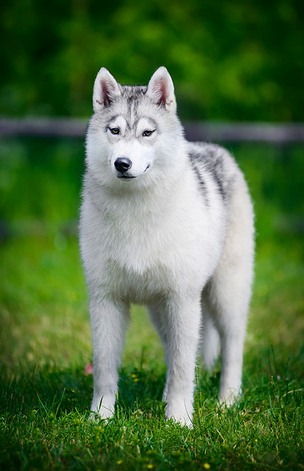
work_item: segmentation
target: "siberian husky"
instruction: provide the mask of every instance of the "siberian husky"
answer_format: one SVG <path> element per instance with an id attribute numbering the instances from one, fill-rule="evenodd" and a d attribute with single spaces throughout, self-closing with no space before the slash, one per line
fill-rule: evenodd
<path id="1" fill-rule="evenodd" d="M 145 304 L 163 345 L 167 367 L 167 375 L 163 398 L 166 404 L 165 417 L 191 427 L 193 414 L 193 400 L 196 358 L 200 349 L 207 368 L 211 368 L 217 358 L 219 343 L 222 366 L 219 399 L 220 403 L 233 404 L 241 389 L 243 346 L 253 273 L 254 235 L 252 206 L 243 175 L 231 155 L 221 147 L 211 144 L 186 142 L 177 114 L 173 82 L 166 68 L 161 66 L 153 75 L 147 86 L 121 86 L 105 68 L 101 68 L 95 80 L 93 95 L 94 114 L 89 123 L 86 145 L 86 164 L 80 222 L 80 247 L 90 296 L 90 313 L 93 341 L 93 361 L 94 391 L 91 410 L 106 420 L 113 416 L 118 386 L 118 373 L 129 316 L 130 303 Z"/>

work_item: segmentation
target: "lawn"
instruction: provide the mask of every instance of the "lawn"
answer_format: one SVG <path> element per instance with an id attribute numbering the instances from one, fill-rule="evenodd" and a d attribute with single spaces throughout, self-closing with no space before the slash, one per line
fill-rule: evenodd
<path id="1" fill-rule="evenodd" d="M 219 382 L 220 364 L 211 375 L 204 372 L 202 365 L 198 364 L 194 424 L 192 431 L 164 419 L 164 409 L 161 398 L 165 375 L 164 359 L 159 340 L 149 322 L 144 307 L 133 306 L 132 319 L 125 346 L 115 418 L 107 424 L 87 421 L 92 391 L 92 375 L 85 375 L 85 366 L 92 361 L 92 352 L 87 293 L 80 261 L 77 239 L 77 222 L 83 170 L 83 142 L 78 140 L 1 140 L 0 145 L 0 323 L 0 469 L 143 470 L 195 470 L 199 469 L 260 470 L 304 470 L 303 430 L 304 408 L 304 306 L 304 197 L 303 192 L 304 146 L 285 147 L 254 145 L 228 145 L 245 173 L 255 205 L 256 219 L 256 265 L 254 290 L 249 319 L 244 361 L 243 394 L 237 406 L 227 410 L 218 408 L 216 398 Z"/>

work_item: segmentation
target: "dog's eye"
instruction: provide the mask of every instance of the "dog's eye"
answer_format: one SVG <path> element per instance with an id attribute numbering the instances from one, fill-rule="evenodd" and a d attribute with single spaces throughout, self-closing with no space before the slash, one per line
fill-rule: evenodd
<path id="1" fill-rule="evenodd" d="M 109 128 L 110 132 L 114 135 L 116 135 L 120 134 L 120 129 L 118 128 Z"/>
<path id="2" fill-rule="evenodd" d="M 145 130 L 142 134 L 143 137 L 149 137 L 156 131 L 154 130 Z"/>

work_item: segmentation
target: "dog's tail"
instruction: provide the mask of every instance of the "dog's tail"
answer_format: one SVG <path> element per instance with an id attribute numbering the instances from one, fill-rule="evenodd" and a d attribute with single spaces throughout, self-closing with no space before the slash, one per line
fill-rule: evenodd
<path id="1" fill-rule="evenodd" d="M 202 353 L 204 361 L 205 366 L 207 370 L 211 370 L 213 367 L 218 357 L 219 351 L 219 335 L 213 321 L 209 315 L 205 315 L 203 324 L 202 347 Z"/>

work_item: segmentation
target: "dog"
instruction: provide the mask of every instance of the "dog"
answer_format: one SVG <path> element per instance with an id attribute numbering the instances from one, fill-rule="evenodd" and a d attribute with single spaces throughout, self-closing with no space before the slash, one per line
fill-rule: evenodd
<path id="1" fill-rule="evenodd" d="M 152 76 L 147 86 L 121 86 L 106 68 L 101 68 L 94 83 L 93 96 L 94 113 L 89 123 L 86 140 L 86 160 L 80 220 L 80 247 L 90 299 L 90 315 L 93 341 L 94 389 L 91 411 L 103 419 L 113 417 L 118 387 L 118 374 L 128 321 L 130 303 L 146 304 L 151 319 L 162 341 L 167 368 L 167 373 L 163 399 L 166 404 L 165 417 L 187 426 L 192 427 L 196 361 L 199 350 L 203 355 L 207 369 L 212 368 L 221 348 L 221 373 L 219 401 L 228 405 L 234 402 L 241 390 L 243 347 L 253 274 L 254 244 L 254 219 L 252 205 L 244 177 L 232 156 L 224 148 L 208 143 L 190 143 L 185 139 L 182 126 L 177 115 L 173 81 L 166 68 L 161 66 Z"/>

